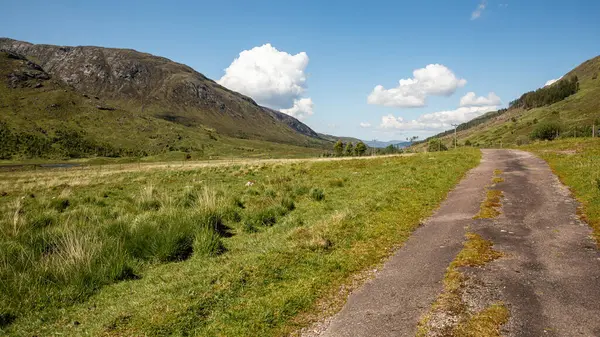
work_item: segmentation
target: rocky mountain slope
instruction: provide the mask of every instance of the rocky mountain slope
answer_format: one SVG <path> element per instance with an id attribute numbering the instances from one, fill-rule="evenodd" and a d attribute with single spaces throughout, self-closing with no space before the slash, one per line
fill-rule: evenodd
<path id="1" fill-rule="evenodd" d="M 163 58 L 132 50 L 95 47 L 65 47 L 49 45 L 38 45 L 0 37 L 0 79 L 0 121 L 16 133 L 23 132 L 41 137 L 56 133 L 57 127 L 61 125 L 76 133 L 84 133 L 95 143 L 108 144 L 116 148 L 139 149 L 151 154 L 162 151 L 159 147 L 201 149 L 220 137 L 273 142 L 320 148 L 331 146 L 329 142 L 321 138 L 310 128 L 295 118 L 258 105 L 250 98 L 227 89 L 189 67 Z M 61 114 L 49 113 L 60 110 Z M 174 132 L 176 137 L 168 137 Z"/>
<path id="2" fill-rule="evenodd" d="M 459 144 L 469 143 L 475 145 L 496 147 L 501 145 L 522 144 L 529 142 L 532 132 L 541 125 L 551 123 L 560 127 L 559 137 L 591 136 L 593 125 L 597 131 L 600 124 L 600 56 L 586 61 L 563 76 L 561 81 L 555 83 L 550 86 L 527 93 L 512 103 L 509 108 L 491 112 L 458 126 L 458 132 L 457 136 Z M 558 89 L 561 85 L 566 86 L 576 78 L 577 82 L 575 94 L 568 91 L 566 95 L 561 95 Z M 432 137 L 441 137 L 448 145 L 453 144 L 454 130 L 449 130 Z"/>

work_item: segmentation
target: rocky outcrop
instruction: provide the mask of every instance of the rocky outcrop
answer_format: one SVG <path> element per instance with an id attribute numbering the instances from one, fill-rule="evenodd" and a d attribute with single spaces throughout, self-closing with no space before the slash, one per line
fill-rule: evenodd
<path id="1" fill-rule="evenodd" d="M 45 72 L 40 66 L 30 61 L 23 55 L 6 50 L 0 49 L 0 52 L 6 53 L 8 58 L 11 59 L 16 60 L 20 65 L 6 76 L 7 78 L 6 82 L 8 87 L 12 88 L 23 87 L 33 87 L 38 88 L 43 86 L 41 81 L 50 80 L 50 75 Z"/>

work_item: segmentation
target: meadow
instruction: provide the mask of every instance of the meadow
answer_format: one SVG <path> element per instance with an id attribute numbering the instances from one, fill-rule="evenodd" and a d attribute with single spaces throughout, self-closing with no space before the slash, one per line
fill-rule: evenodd
<path id="1" fill-rule="evenodd" d="M 449 191 L 480 158 L 479 149 L 464 148 L 457 151 L 338 161 L 273 161 L 232 163 L 221 165 L 157 165 L 93 166 L 82 168 L 5 172 L 0 174 L 0 332 L 20 336 L 63 334 L 70 335 L 128 335 L 271 336 L 289 333 L 309 324 L 326 311 L 340 309 L 340 289 L 352 283 L 355 275 L 373 268 L 407 239 L 420 222 L 433 212 Z"/>
<path id="2" fill-rule="evenodd" d="M 600 246 L 600 138 L 571 138 L 537 143 L 529 145 L 523 148 L 536 154 L 547 162 L 563 183 L 569 187 L 572 192 L 581 204 L 579 211 L 580 217 L 590 225 L 594 231 L 593 235 Z"/>

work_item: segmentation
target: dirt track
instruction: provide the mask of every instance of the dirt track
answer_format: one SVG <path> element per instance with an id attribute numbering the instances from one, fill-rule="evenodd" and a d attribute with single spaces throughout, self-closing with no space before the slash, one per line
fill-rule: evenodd
<path id="1" fill-rule="evenodd" d="M 591 229 L 576 218 L 577 204 L 568 191 L 552 173 L 545 162 L 529 153 L 513 150 L 484 150 L 482 163 L 470 173 L 450 194 L 440 208 L 389 260 L 375 278 L 350 295 L 344 308 L 335 316 L 323 321 L 304 332 L 304 336 L 414 336 L 420 317 L 427 312 L 442 289 L 441 281 L 448 265 L 459 251 L 467 230 L 477 233 L 494 242 L 496 250 L 504 252 L 505 256 L 473 272 L 471 276 L 486 289 L 487 295 L 505 303 L 510 310 L 511 318 L 503 328 L 503 336 L 600 336 L 600 254 L 590 236 Z M 472 220 L 484 198 L 484 187 L 489 184 L 495 169 L 502 169 L 505 181 L 494 188 L 504 191 L 502 214 L 496 219 Z"/>

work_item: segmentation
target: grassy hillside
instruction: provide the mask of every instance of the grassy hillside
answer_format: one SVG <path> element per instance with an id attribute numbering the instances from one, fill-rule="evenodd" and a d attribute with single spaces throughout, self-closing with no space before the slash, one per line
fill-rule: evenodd
<path id="1" fill-rule="evenodd" d="M 15 336 L 48 335 L 121 335 L 267 336 L 282 335 L 308 323 L 312 314 L 323 310 L 315 303 L 331 294 L 338 298 L 340 285 L 350 283 L 352 274 L 371 268 L 399 244 L 433 211 L 465 173 L 479 163 L 480 151 L 465 149 L 460 151 L 399 157 L 338 161 L 237 165 L 190 170 L 176 168 L 134 171 L 102 168 L 1 173 L 0 178 L 0 318 L 0 332 Z M 339 302 L 327 303 L 333 311 Z M 255 181 L 253 186 L 246 186 L 246 181 Z"/>
<path id="2" fill-rule="evenodd" d="M 64 159 L 69 158 L 138 156 L 155 156 L 159 158 L 184 157 L 184 153 L 190 153 L 192 159 L 232 157 L 261 157 L 285 154 L 295 156 L 317 155 L 330 147 L 329 142 L 303 135 L 270 117 L 263 129 L 272 131 L 269 135 L 288 144 L 270 142 L 261 137 L 249 139 L 236 138 L 225 135 L 216 130 L 182 114 L 161 115 L 150 107 L 143 112 L 119 101 L 81 93 L 27 59 L 15 54 L 0 51 L 0 150 L 0 159 L 18 161 L 34 158 Z"/>
<path id="3" fill-rule="evenodd" d="M 580 89 L 575 93 L 553 104 L 526 109 L 522 104 L 516 104 L 511 108 L 495 112 L 491 112 L 458 127 L 458 135 L 459 144 L 463 144 L 468 140 L 471 144 L 484 147 L 491 146 L 524 144 L 529 142 L 531 133 L 540 125 L 546 123 L 553 123 L 561 126 L 560 137 L 591 136 L 592 126 L 595 122 L 596 128 L 600 125 L 600 81 L 600 56 L 587 61 L 563 76 L 564 81 L 577 77 Z M 453 141 L 454 136 L 453 129 L 433 137 L 442 137 L 444 142 L 449 146 Z"/>

